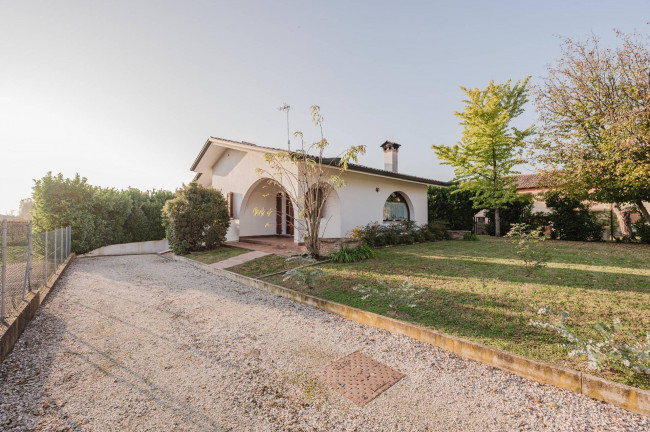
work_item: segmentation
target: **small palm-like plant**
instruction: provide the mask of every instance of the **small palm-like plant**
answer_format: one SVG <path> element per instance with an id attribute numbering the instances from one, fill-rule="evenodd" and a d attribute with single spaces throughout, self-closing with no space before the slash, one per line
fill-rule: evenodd
<path id="1" fill-rule="evenodd" d="M 601 370 L 605 365 L 629 375 L 640 374 L 650 375 L 650 332 L 646 332 L 645 341 L 639 339 L 631 333 L 624 330 L 618 318 L 614 319 L 612 325 L 598 323 L 595 327 L 602 336 L 602 340 L 597 342 L 590 339 L 583 339 L 572 330 L 565 322 L 570 315 L 566 311 L 557 316 L 552 313 L 549 307 L 544 307 L 538 310 L 538 314 L 552 317 L 552 321 L 543 321 L 531 320 L 531 324 L 535 327 L 554 330 L 570 343 L 560 345 L 564 348 L 569 350 L 569 356 L 577 356 L 584 355 L 587 359 L 587 365 L 588 369 Z"/>
<path id="2" fill-rule="evenodd" d="M 382 281 L 377 281 L 378 286 L 357 285 L 352 289 L 362 294 L 361 300 L 365 300 L 371 298 L 383 299 L 388 301 L 389 307 L 392 308 L 392 313 L 395 314 L 408 308 L 415 308 L 423 299 L 423 297 L 427 290 L 419 287 L 411 283 L 406 279 L 399 285 L 395 286 L 391 286 Z"/>
<path id="3" fill-rule="evenodd" d="M 324 274 L 322 270 L 312 267 L 313 265 L 317 263 L 317 260 L 312 257 L 308 254 L 301 254 L 303 255 L 298 255 L 287 258 L 286 263 L 293 263 L 297 262 L 299 266 L 291 269 L 286 272 L 283 281 L 286 281 L 290 279 L 296 279 L 301 283 L 311 289 L 315 287 L 316 279 Z"/>
<path id="4" fill-rule="evenodd" d="M 527 277 L 531 277 L 536 270 L 546 266 L 547 256 L 547 252 L 541 248 L 540 243 L 544 242 L 545 236 L 541 235 L 539 230 L 533 229 L 528 225 L 524 223 L 512 224 L 511 229 L 506 236 L 513 239 L 517 254 L 523 261 Z"/>

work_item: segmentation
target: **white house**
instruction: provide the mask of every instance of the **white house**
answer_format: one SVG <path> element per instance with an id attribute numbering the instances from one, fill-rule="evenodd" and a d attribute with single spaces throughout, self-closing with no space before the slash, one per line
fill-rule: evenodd
<path id="1" fill-rule="evenodd" d="M 294 208 L 285 195 L 283 187 L 270 184 L 269 178 L 260 177 L 258 169 L 269 170 L 268 162 L 264 158 L 264 154 L 281 151 L 276 149 L 214 137 L 209 137 L 190 169 L 197 174 L 193 180 L 202 185 L 219 189 L 228 199 L 232 221 L 227 236 L 227 241 L 237 241 L 241 238 L 263 236 L 293 236 L 295 242 L 301 242 L 301 234 L 293 227 Z M 428 223 L 427 194 L 427 185 L 448 186 L 448 183 L 399 173 L 397 169 L 399 144 L 386 141 L 381 147 L 384 153 L 384 170 L 351 163 L 342 177 L 346 185 L 331 192 L 324 206 L 325 231 L 320 234 L 322 238 L 346 238 L 352 229 L 375 221 L 389 223 L 398 220 L 411 220 L 419 224 Z M 274 209 L 272 213 L 255 214 L 255 208 Z"/>

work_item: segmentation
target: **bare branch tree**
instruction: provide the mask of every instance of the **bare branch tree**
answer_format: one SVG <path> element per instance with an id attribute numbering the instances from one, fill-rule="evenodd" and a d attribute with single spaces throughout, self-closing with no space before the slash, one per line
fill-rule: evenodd
<path id="1" fill-rule="evenodd" d="M 321 139 L 311 144 L 306 143 L 302 131 L 295 132 L 294 137 L 300 142 L 300 147 L 294 151 L 284 150 L 266 153 L 265 158 L 269 168 L 261 168 L 256 171 L 260 177 L 268 178 L 268 185 L 282 188 L 287 198 L 298 212 L 293 223 L 305 243 L 308 252 L 314 257 L 320 257 L 319 239 L 325 231 L 329 219 L 324 219 L 326 204 L 331 192 L 346 185 L 342 175 L 348 170 L 348 164 L 357 161 L 359 155 L 365 153 L 365 146 L 360 145 L 351 147 L 337 157 L 327 158 L 324 154 L 329 144 L 324 135 L 323 128 L 324 119 L 318 106 L 311 106 L 312 122 L 318 129 Z M 259 208 L 255 210 L 257 214 L 272 214 L 276 209 Z"/>

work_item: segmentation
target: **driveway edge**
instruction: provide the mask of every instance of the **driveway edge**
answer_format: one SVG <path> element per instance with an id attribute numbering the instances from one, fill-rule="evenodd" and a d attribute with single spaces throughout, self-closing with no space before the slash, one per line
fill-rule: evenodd
<path id="1" fill-rule="evenodd" d="M 335 314 L 347 319 L 386 330 L 394 334 L 404 335 L 428 344 L 438 347 L 462 357 L 489 365 L 541 383 L 554 385 L 646 416 L 650 416 L 650 391 L 644 390 L 621 384 L 578 371 L 531 359 L 427 328 L 393 319 L 388 317 L 305 294 L 258 279 L 252 278 L 221 269 L 217 269 L 205 264 L 174 254 L 174 260 L 187 263 L 201 269 L 257 289 Z"/>
<path id="2" fill-rule="evenodd" d="M 76 258 L 73 252 L 59 267 L 56 271 L 50 278 L 45 285 L 41 287 L 38 291 L 33 291 L 29 299 L 23 302 L 19 309 L 18 315 L 12 318 L 13 319 L 6 328 L 0 339 L 0 364 L 12 350 L 16 342 L 31 320 L 36 314 L 40 306 L 46 298 L 70 263 Z"/>

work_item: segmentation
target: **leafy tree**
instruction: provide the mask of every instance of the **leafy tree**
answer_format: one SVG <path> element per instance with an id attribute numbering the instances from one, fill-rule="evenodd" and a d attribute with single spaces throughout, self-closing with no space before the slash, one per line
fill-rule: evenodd
<path id="1" fill-rule="evenodd" d="M 643 201 L 650 201 L 650 108 L 650 52 L 645 38 L 616 33 L 622 43 L 614 49 L 601 48 L 598 38 L 594 37 L 584 42 L 567 39 L 562 45 L 562 58 L 549 68 L 547 77 L 537 91 L 537 103 L 542 122 L 540 138 L 535 145 L 543 170 L 549 173 L 549 185 L 579 199 L 613 203 L 623 235 L 630 235 L 629 221 L 625 214 L 625 202 L 634 204 L 650 224 L 650 215 Z"/>
<path id="2" fill-rule="evenodd" d="M 87 183 L 87 179 L 77 174 L 72 179 L 64 178 L 60 172 L 56 177 L 49 171 L 45 177 L 35 181 L 32 197 L 34 201 L 31 210 L 35 232 L 49 231 L 67 226 L 72 226 L 72 234 L 71 251 L 78 253 L 85 253 L 95 248 L 98 243 L 95 239 L 95 227 L 93 210 L 95 189 Z"/>
<path id="3" fill-rule="evenodd" d="M 216 189 L 204 187 L 196 183 L 192 183 L 176 191 L 175 198 L 167 201 L 162 210 L 163 223 L 166 229 L 168 242 L 174 253 L 183 254 L 188 252 L 206 249 L 211 249 L 219 245 L 223 242 L 230 224 L 230 220 L 227 202 L 222 193 Z"/>
<path id="4" fill-rule="evenodd" d="M 547 216 L 552 225 L 552 235 L 564 240 L 579 241 L 598 241 L 602 240 L 603 225 L 599 223 L 594 215 L 590 213 L 586 205 L 577 198 L 568 196 L 556 191 L 551 191 L 546 193 L 546 205 L 553 211 Z"/>
<path id="5" fill-rule="evenodd" d="M 323 134 L 323 125 L 324 119 L 318 106 L 311 106 L 312 122 L 320 131 L 320 140 L 310 144 L 305 143 L 302 132 L 297 132 L 293 135 L 301 141 L 298 150 L 273 152 L 264 155 L 269 168 L 256 171 L 260 177 L 268 177 L 270 184 L 278 186 L 282 188 L 298 213 L 294 221 L 296 227 L 304 239 L 307 250 L 311 256 L 316 258 L 320 256 L 320 244 L 319 239 L 326 228 L 327 221 L 322 225 L 323 216 L 326 202 L 332 191 L 345 185 L 342 175 L 347 171 L 349 162 L 356 162 L 359 154 L 365 153 L 365 146 L 358 146 L 350 147 L 338 157 L 332 158 L 325 158 L 324 153 L 329 145 Z M 255 208 L 256 214 L 270 214 L 276 211 L 275 209 Z"/>
<path id="6" fill-rule="evenodd" d="M 453 166 L 457 181 L 461 182 L 458 190 L 471 191 L 475 209 L 493 209 L 496 225 L 496 235 L 501 236 L 500 211 L 517 196 L 512 174 L 517 174 L 512 167 L 522 162 L 521 155 L 526 144 L 525 139 L 535 131 L 533 125 L 521 131 L 509 124 L 523 112 L 523 107 L 527 100 L 527 85 L 529 77 L 512 85 L 510 81 L 503 84 L 495 84 L 492 80 L 485 90 L 461 88 L 467 95 L 464 112 L 455 113 L 461 120 L 463 131 L 461 140 L 453 146 L 437 145 L 432 146 L 438 158 L 445 164 Z"/>
<path id="7" fill-rule="evenodd" d="M 472 201 L 473 193 L 467 190 L 458 190 L 458 186 L 443 187 L 429 186 L 428 191 L 428 211 L 429 221 L 442 223 L 450 229 L 457 230 L 468 230 L 473 228 L 474 217 L 477 212 Z"/>
<path id="8" fill-rule="evenodd" d="M 536 227 L 534 224 L 532 209 L 533 209 L 534 201 L 532 194 L 519 194 L 511 199 L 500 211 L 499 226 L 500 232 L 508 233 L 513 225 L 523 223 Z M 486 226 L 487 233 L 494 236 L 497 230 L 496 223 L 495 210 L 489 210 L 485 213 L 490 222 Z"/>
<path id="9" fill-rule="evenodd" d="M 76 253 L 84 253 L 105 245 L 130 242 L 163 239 L 165 235 L 160 213 L 165 201 L 173 196 L 170 191 L 142 191 L 131 188 L 126 191 L 97 187 L 88 184 L 86 179 L 78 175 L 71 179 L 64 178 L 62 174 L 55 176 L 49 173 L 43 178 L 36 180 L 33 189 L 33 200 L 31 211 L 36 231 L 46 231 L 68 226 L 72 226 L 72 251 Z"/>

